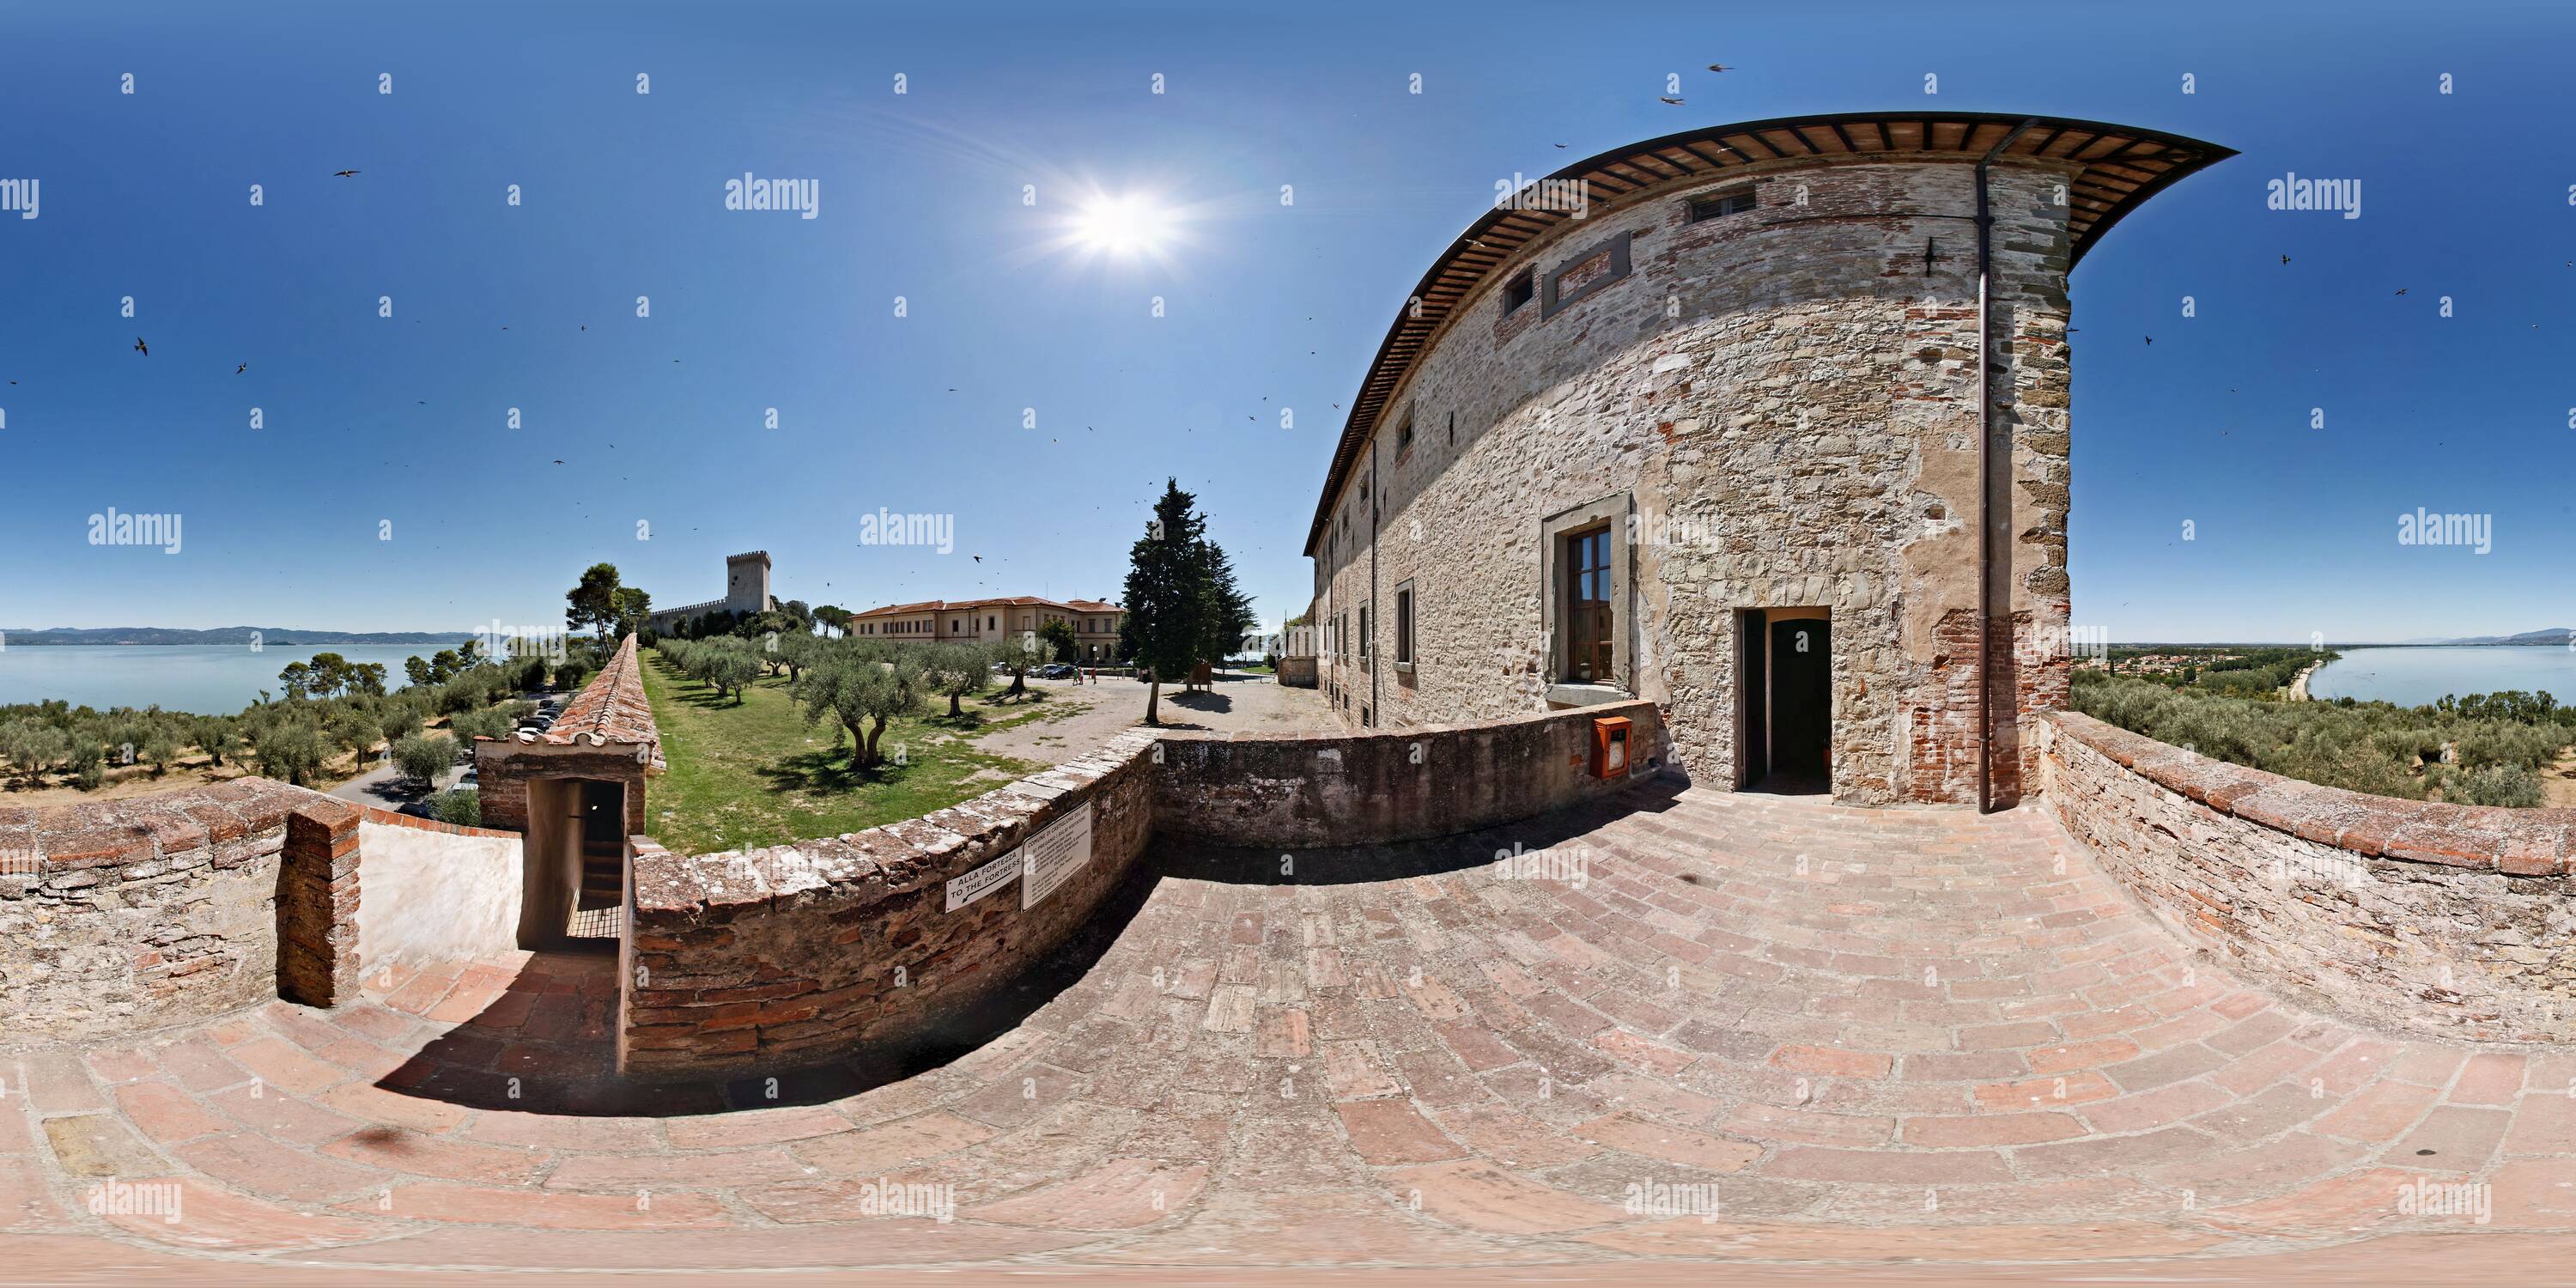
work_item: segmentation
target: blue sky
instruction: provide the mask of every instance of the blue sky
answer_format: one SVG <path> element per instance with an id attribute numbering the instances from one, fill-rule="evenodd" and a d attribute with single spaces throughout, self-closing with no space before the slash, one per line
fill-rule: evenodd
<path id="1" fill-rule="evenodd" d="M 255 625 L 384 631 L 554 623 L 581 568 L 608 559 L 665 605 L 716 597 L 727 552 L 770 550 L 779 595 L 844 605 L 991 594 L 1116 597 L 1128 549 L 1167 473 L 1197 493 L 1268 619 L 1301 610 L 1312 584 L 1300 547 L 1341 414 L 1408 287 L 1506 177 L 1688 126 L 1806 112 L 1929 106 L 2089 117 L 2199 136 L 2245 153 L 2159 196 L 2109 234 L 2075 275 L 2074 621 L 2124 639 L 2398 639 L 2575 625 L 2576 464 L 2576 140 L 2568 139 L 2570 14 L 2543 6 L 2227 5 L 1441 7 L 646 5 L 0 5 L 0 177 L 40 180 L 40 217 L 0 216 L 0 502 L 0 627 Z M 1064 243 L 1076 204 L 1101 193 L 1171 212 L 1161 251 L 1124 257 Z M 2264 181 L 2290 173 L 2361 180 L 2362 218 L 2266 210 Z M 2491 553 L 2399 545 L 2396 518 L 2417 508 L 2493 515 Z M 955 514 L 954 551 L 860 545 L 859 516 L 879 509 Z M 817 180 L 819 216 L 724 210 L 723 181 L 746 174 Z M 89 545 L 89 516 L 107 509 L 183 516 L 183 551 Z M 1683 75 L 1684 106 L 1657 103 L 1668 71 Z"/>

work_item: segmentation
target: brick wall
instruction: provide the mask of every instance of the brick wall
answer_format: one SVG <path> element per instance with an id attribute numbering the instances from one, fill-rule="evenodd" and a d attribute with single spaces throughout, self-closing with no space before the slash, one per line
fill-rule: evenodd
<path id="1" fill-rule="evenodd" d="M 480 791 L 480 817 L 487 826 L 517 834 L 527 831 L 528 781 L 541 778 L 588 779 L 625 784 L 626 829 L 632 835 L 646 830 L 646 766 L 639 762 L 632 747 L 581 747 L 478 738 L 475 743 Z"/>
<path id="2" fill-rule="evenodd" d="M 1530 715 L 1471 726 L 1434 726 L 1344 734 L 1297 734 L 1249 737 L 1189 732 L 1164 733 L 1154 777 L 1155 829 L 1223 845 L 1320 847 L 1386 843 L 1470 831 L 1552 810 L 1622 787 L 1627 776 L 1606 780 L 1591 777 L 1594 719 L 1619 716 L 1631 720 L 1631 773 L 1654 773 L 1666 756 L 1660 719 L 1653 703 L 1633 702 Z"/>
<path id="3" fill-rule="evenodd" d="M 0 1008 L 9 1041 L 102 1036 L 201 1019 L 276 996 L 283 989 L 337 993 L 345 964 L 331 916 L 354 905 L 354 841 L 357 807 L 303 789 L 256 777 L 166 794 L 45 809 L 0 808 Z M 281 954 L 281 932 L 294 947 Z"/>
<path id="4" fill-rule="evenodd" d="M 542 732 L 517 733 L 502 739 L 477 738 L 474 745 L 480 788 L 480 817 L 487 826 L 521 832 L 527 830 L 528 781 L 537 778 L 584 778 L 625 784 L 626 830 L 632 835 L 645 831 L 645 778 L 665 771 L 657 729 L 642 683 L 638 635 L 625 635 L 598 674 L 565 704 L 554 726 Z"/>
<path id="5" fill-rule="evenodd" d="M 277 891 L 278 996 L 317 1008 L 335 1006 L 356 996 L 359 976 L 359 806 L 325 798 L 288 816 Z"/>
<path id="6" fill-rule="evenodd" d="M 1003 986 L 1082 927 L 1108 894 L 1128 876 L 1152 832 L 1151 735 L 1129 732 L 1090 756 L 924 817 L 835 838 L 751 851 L 682 857 L 637 837 L 629 862 L 631 930 L 625 952 L 619 1040 L 620 1070 L 647 1078 L 792 1068 L 866 1053 L 872 1047 L 937 1041 L 943 1022 Z M 946 882 L 1007 854 L 1030 836 L 1086 807 L 1092 815 L 1091 859 L 1035 908 L 1022 910 L 1019 879 L 954 912 L 946 910 Z"/>
<path id="7" fill-rule="evenodd" d="M 2576 878 L 2569 873 L 2576 844 L 2576 811 L 2499 809 L 2407 801 L 2319 786 L 2203 757 L 2071 712 L 2059 712 L 2036 725 L 2042 787 L 2048 807 L 2162 922 L 2243 974 L 2366 1024 L 2453 1039 L 2568 1042 L 2576 1037 Z"/>

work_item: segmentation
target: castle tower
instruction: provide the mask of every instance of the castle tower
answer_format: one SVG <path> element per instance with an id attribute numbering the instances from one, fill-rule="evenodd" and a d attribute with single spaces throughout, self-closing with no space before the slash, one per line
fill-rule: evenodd
<path id="1" fill-rule="evenodd" d="M 727 559 L 727 589 L 724 608 L 737 614 L 754 614 L 771 609 L 770 586 L 771 560 L 764 550 L 730 555 Z"/>

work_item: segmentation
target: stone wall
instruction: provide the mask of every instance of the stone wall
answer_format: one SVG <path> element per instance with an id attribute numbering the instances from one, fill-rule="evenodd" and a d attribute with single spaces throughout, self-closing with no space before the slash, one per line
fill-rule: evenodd
<path id="1" fill-rule="evenodd" d="M 1291 687 L 1318 688 L 1317 660 L 1314 656 L 1280 657 L 1276 671 L 1276 681 L 1281 685 Z"/>
<path id="2" fill-rule="evenodd" d="M 2204 757 L 2063 711 L 2037 726 L 2045 799 L 2064 825 L 2165 924 L 2251 978 L 2370 1025 L 2458 1040 L 2576 1041 L 2576 811 L 2499 809 L 2407 801 L 2323 787 Z"/>
<path id="3" fill-rule="evenodd" d="M 353 914 L 356 807 L 304 789 L 256 777 L 161 795 L 38 809 L 0 808 L 0 1008 L 9 1041 L 103 1036 L 202 1019 L 291 991 L 334 995 L 355 955 L 331 919 L 346 902 Z M 290 945 L 281 961 L 281 928 Z"/>
<path id="4" fill-rule="evenodd" d="M 1736 784 L 1738 609 L 1830 609 L 1833 792 L 1847 803 L 1974 801 L 1977 444 L 1973 168 L 1955 158 L 1855 163 L 1777 162 L 1620 202 L 1519 253 L 1512 266 L 1552 272 L 1609 237 L 1629 236 L 1632 273 L 1548 314 L 1537 301 L 1505 314 L 1497 285 L 1466 301 L 1418 359 L 1330 510 L 1332 535 L 1316 550 L 1315 620 L 1336 624 L 1320 677 L 1331 701 L 1355 726 L 1364 707 L 1376 728 L 1495 718 L 1546 708 L 1552 675 L 1543 523 L 1570 508 L 1608 504 L 1627 536 L 1618 568 L 1627 693 L 1663 707 L 1679 762 L 1705 786 Z M 1996 470 L 1997 586 L 1994 687 L 1998 798 L 2013 801 L 2029 759 L 2015 726 L 2064 702 L 2069 385 L 2065 166 L 2015 157 L 1994 167 Z M 1745 213 L 1687 223 L 1689 197 L 1750 184 L 1761 204 Z M 1417 653 L 1409 670 L 1391 665 L 1396 590 L 1412 583 Z M 1371 658 L 1357 656 L 1358 608 L 1373 604 Z"/>
<path id="5" fill-rule="evenodd" d="M 633 1077 L 689 1076 L 789 1068 L 859 1055 L 874 1047 L 939 1041 L 943 1023 L 1000 988 L 1080 929 L 1132 869 L 1152 830 L 1151 735 L 1122 733 L 1093 755 L 917 819 L 839 837 L 744 852 L 674 857 L 640 836 L 630 848 L 630 917 L 619 1033 L 619 1067 Z M 1009 854 L 1031 837 L 1086 810 L 1091 818 L 1091 858 L 1033 909 L 1021 908 L 1022 879 L 1012 879 L 953 912 L 946 907 L 948 882 Z"/>
<path id="6" fill-rule="evenodd" d="M 1154 777 L 1155 829 L 1220 845 L 1326 847 L 1388 843 L 1465 832 L 1553 810 L 1618 789 L 1634 776 L 1658 772 L 1668 754 L 1655 704 L 1641 700 L 1462 726 L 1434 725 L 1351 734 L 1295 734 L 1249 737 L 1191 732 L 1165 732 Z M 1594 720 L 1613 716 L 1631 720 L 1629 773 L 1605 780 L 1591 776 Z"/>

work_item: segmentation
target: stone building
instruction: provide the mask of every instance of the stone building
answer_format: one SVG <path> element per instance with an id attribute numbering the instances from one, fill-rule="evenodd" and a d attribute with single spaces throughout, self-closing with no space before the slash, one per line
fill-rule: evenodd
<path id="1" fill-rule="evenodd" d="M 629 837 L 646 832 L 646 780 L 667 770 L 655 721 L 642 683 L 637 634 L 624 636 L 606 666 L 565 705 L 552 727 L 474 740 L 483 824 L 524 836 L 525 888 L 519 902 L 521 947 L 542 947 L 564 937 L 614 937 Z"/>
<path id="2" fill-rule="evenodd" d="M 771 560 L 764 550 L 727 556 L 726 594 L 722 599 L 656 610 L 649 615 L 648 626 L 657 633 L 669 634 L 681 623 L 719 610 L 746 617 L 768 610 L 777 604 L 770 594 Z"/>
<path id="3" fill-rule="evenodd" d="M 1105 663 L 1118 657 L 1118 638 L 1126 611 L 1117 604 L 1083 599 L 1061 601 L 1023 596 L 955 601 L 935 601 L 882 606 L 853 616 L 852 633 L 861 638 L 882 638 L 900 642 L 1016 641 L 1028 638 L 1050 621 L 1067 621 L 1074 628 L 1080 660 Z"/>
<path id="4" fill-rule="evenodd" d="M 2033 753 L 2022 730 L 2067 693 L 2068 274 L 2100 234 L 2153 194 L 2232 151 L 2155 131 L 2056 118 L 1944 113 L 1820 115 L 1699 129 L 1610 151 L 1503 194 L 1430 268 L 1400 312 L 1359 389 L 1309 530 L 1321 688 L 1352 726 L 1427 725 L 1644 697 L 1665 709 L 1670 755 L 1694 781 L 1742 789 L 1819 790 L 1853 803 L 2014 801 Z M 1993 381 L 1981 433 L 1979 352 Z"/>

